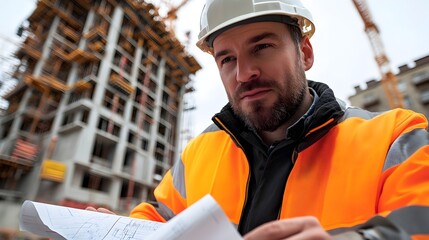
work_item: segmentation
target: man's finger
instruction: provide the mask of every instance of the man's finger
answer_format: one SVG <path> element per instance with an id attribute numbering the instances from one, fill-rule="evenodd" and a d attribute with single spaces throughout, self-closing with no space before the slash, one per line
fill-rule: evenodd
<path id="1" fill-rule="evenodd" d="M 96 211 L 98 210 L 93 207 L 89 206 L 85 208 L 85 210 L 92 211 Z"/>
<path id="2" fill-rule="evenodd" d="M 246 240 L 254 240 L 252 239 L 264 240 L 285 239 L 299 234 L 302 240 L 302 237 L 306 237 L 307 234 L 302 235 L 300 233 L 304 232 L 308 234 L 310 238 L 303 238 L 306 239 L 312 239 L 313 237 L 317 237 L 314 239 L 328 239 L 329 236 L 323 229 L 320 225 L 317 219 L 313 217 L 299 217 L 290 219 L 274 221 L 264 224 L 247 234 L 244 238 Z"/>
<path id="3" fill-rule="evenodd" d="M 108 214 L 112 214 L 117 215 L 115 213 L 105 208 L 97 208 L 97 211 L 100 212 Z"/>
<path id="4" fill-rule="evenodd" d="M 305 240 L 303 239 L 310 240 L 325 240 L 332 239 L 332 238 L 324 229 L 320 228 L 309 228 L 311 229 L 306 229 L 294 235 L 287 238 L 287 240 Z M 347 238 L 343 238 L 348 240 L 350 240 Z"/>
<path id="5" fill-rule="evenodd" d="M 108 209 L 104 208 L 100 208 L 102 207 L 96 209 L 96 208 L 89 206 L 84 209 L 90 211 L 105 213 L 108 214 L 112 214 L 116 215 L 116 214 Z"/>

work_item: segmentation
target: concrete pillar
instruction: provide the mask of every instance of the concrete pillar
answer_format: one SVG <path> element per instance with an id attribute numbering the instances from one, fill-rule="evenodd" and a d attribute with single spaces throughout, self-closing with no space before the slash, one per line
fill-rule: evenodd
<path id="1" fill-rule="evenodd" d="M 100 65 L 97 78 L 97 82 L 93 97 L 93 107 L 91 110 L 89 117 L 88 126 L 82 136 L 82 141 L 79 141 L 79 146 L 75 147 L 80 150 L 76 154 L 76 158 L 81 161 L 89 163 L 92 153 L 93 146 L 95 139 L 97 126 L 100 115 L 100 108 L 102 108 L 102 104 L 104 96 L 105 89 L 109 81 L 112 63 L 113 58 L 116 50 L 117 44 L 118 39 L 120 34 L 118 30 L 121 26 L 123 15 L 124 14 L 122 9 L 117 5 L 112 16 L 110 28 L 108 32 L 107 40 L 107 44 L 105 47 L 105 53 Z"/>
<path id="2" fill-rule="evenodd" d="M 184 115 L 184 102 L 183 100 L 186 89 L 186 88 L 187 87 L 183 86 L 177 91 L 179 92 L 177 98 L 178 96 L 179 102 L 177 112 L 177 124 L 176 131 L 175 148 L 175 152 L 174 163 L 175 163 L 180 160 L 181 156 L 181 151 L 183 151 L 182 146 L 183 148 L 182 144 L 181 133 Z"/>
<path id="3" fill-rule="evenodd" d="M 42 73 L 42 70 L 45 64 L 47 59 L 48 59 L 50 54 L 53 41 L 55 35 L 60 22 L 60 18 L 58 16 L 56 17 L 55 17 L 52 23 L 46 40 L 44 44 L 43 43 L 42 55 L 40 59 L 37 63 L 34 70 L 33 74 L 35 77 L 39 77 Z"/>
<path id="4" fill-rule="evenodd" d="M 12 124 L 11 131 L 10 129 L 9 136 L 12 137 L 16 137 L 20 131 L 20 127 L 22 123 L 24 114 L 22 114 L 27 108 L 28 101 L 32 94 L 32 88 L 27 88 L 21 101 L 19 107 L 15 113 L 15 119 Z"/>

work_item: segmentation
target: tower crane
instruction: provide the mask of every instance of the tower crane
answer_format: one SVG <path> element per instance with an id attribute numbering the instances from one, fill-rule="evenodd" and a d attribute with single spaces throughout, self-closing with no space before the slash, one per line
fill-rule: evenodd
<path id="1" fill-rule="evenodd" d="M 178 5 L 174 6 L 171 2 L 172 1 L 168 2 L 165 0 L 162 1 L 168 5 L 168 10 L 166 15 L 163 20 L 166 21 L 168 27 L 170 31 L 174 31 L 175 25 L 174 26 L 176 19 L 177 21 L 177 12 L 185 5 L 190 1 L 188 0 L 182 0 Z"/>
<path id="2" fill-rule="evenodd" d="M 401 93 L 398 89 L 396 76 L 392 73 L 389 60 L 384 50 L 384 46 L 380 36 L 378 27 L 374 22 L 367 4 L 365 0 L 352 0 L 355 6 L 365 25 L 365 31 L 370 41 L 375 57 L 379 69 L 382 77 L 381 82 L 390 106 L 390 108 L 403 108 L 403 98 Z"/>
<path id="3" fill-rule="evenodd" d="M 175 7 L 171 7 L 167 13 L 167 14 L 166 18 L 174 20 L 178 19 L 177 18 L 177 14 L 178 10 L 183 7 L 183 6 L 189 2 L 189 0 L 182 0 L 182 2 L 176 6 Z"/>

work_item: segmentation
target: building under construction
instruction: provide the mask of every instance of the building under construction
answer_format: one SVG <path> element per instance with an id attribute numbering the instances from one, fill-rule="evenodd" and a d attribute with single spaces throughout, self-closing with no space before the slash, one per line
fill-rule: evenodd
<path id="1" fill-rule="evenodd" d="M 180 128 L 184 105 L 183 95 L 192 90 L 190 77 L 201 68 L 197 61 L 187 53 L 185 47 L 168 28 L 166 22 L 154 5 L 140 0 L 38 0 L 36 9 L 28 18 L 28 27 L 19 30 L 25 40 L 15 55 L 21 61 L 12 75 L 18 82 L 18 86 L 4 97 L 10 102 L 5 115 L 0 118 L 0 217 L 0 227 L 18 227 L 18 214 L 22 201 L 27 199 L 75 207 L 84 207 L 90 204 L 108 207 L 117 211 L 126 211 L 139 202 L 151 199 L 151 193 L 165 172 L 178 157 Z"/>
<path id="2" fill-rule="evenodd" d="M 404 103 L 404 108 L 410 109 L 422 113 L 429 119 L 429 55 L 427 55 L 414 61 L 413 63 L 399 66 L 399 71 L 396 75 L 398 82 L 398 88 Z M 386 95 L 381 81 L 374 80 L 366 81 L 366 87 L 362 89 L 359 85 L 355 87 L 356 93 L 348 98 L 351 104 L 368 110 L 377 112 L 380 111 L 386 111 L 390 109 L 389 100 Z"/>
<path id="3" fill-rule="evenodd" d="M 429 100 L 429 55 L 415 61 L 412 66 L 408 65 L 403 65 L 399 67 L 399 72 L 396 76 L 391 69 L 389 59 L 384 49 L 384 45 L 381 39 L 378 27 L 373 20 L 368 6 L 365 0 L 352 0 L 363 21 L 365 31 L 370 41 L 377 65 L 381 75 L 380 81 L 373 80 L 367 81 L 367 88 L 362 90 L 360 86 L 355 87 L 356 92 L 355 95 L 348 97 L 352 105 L 376 112 L 380 111 L 384 111 L 395 108 L 407 108 L 424 114 L 429 118 L 429 110 L 428 106 Z"/>

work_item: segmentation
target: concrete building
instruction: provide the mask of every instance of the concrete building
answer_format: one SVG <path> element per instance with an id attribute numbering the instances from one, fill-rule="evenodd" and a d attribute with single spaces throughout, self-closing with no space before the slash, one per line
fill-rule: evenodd
<path id="1" fill-rule="evenodd" d="M 137 0 L 38 0 L 36 9 L 28 18 L 29 25 L 22 33 L 25 40 L 21 48 L 15 53 L 20 62 L 12 76 L 19 82 L 16 88 L 4 97 L 11 103 L 6 113 L 0 119 L 0 227 L 16 228 L 18 224 L 18 213 L 23 200 L 27 199 L 75 207 L 83 207 L 89 204 L 108 207 L 117 211 L 127 211 L 141 201 L 151 200 L 153 188 L 157 185 L 162 176 L 179 157 L 179 135 L 184 105 L 184 94 L 193 90 L 190 84 L 192 75 L 201 68 L 197 61 L 186 52 L 185 48 L 168 28 L 154 5 Z"/>
<path id="2" fill-rule="evenodd" d="M 429 55 L 413 61 L 413 63 L 400 66 L 396 77 L 398 81 L 398 89 L 402 94 L 404 103 L 404 107 L 424 114 L 429 119 Z M 356 91 L 355 95 L 348 97 L 351 105 L 374 111 L 385 111 L 390 109 L 389 104 L 380 81 L 375 80 L 371 80 L 365 83 L 367 88 L 363 89 L 359 86 L 354 87 Z"/>

